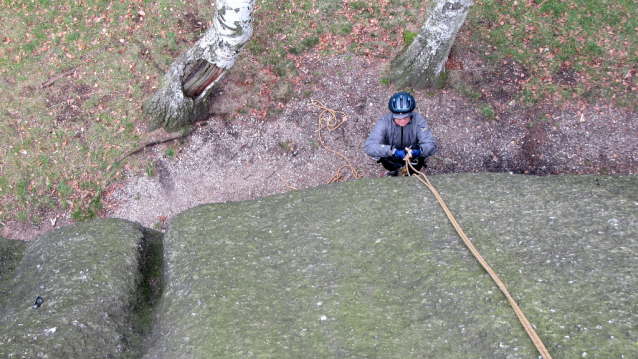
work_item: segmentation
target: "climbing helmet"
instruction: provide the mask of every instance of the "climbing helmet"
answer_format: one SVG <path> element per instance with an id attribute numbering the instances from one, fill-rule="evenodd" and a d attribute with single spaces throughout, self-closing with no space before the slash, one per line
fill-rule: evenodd
<path id="1" fill-rule="evenodd" d="M 414 97 L 410 94 L 406 92 L 398 92 L 391 97 L 389 101 L 389 110 L 394 113 L 403 114 L 412 112 L 416 106 Z"/>

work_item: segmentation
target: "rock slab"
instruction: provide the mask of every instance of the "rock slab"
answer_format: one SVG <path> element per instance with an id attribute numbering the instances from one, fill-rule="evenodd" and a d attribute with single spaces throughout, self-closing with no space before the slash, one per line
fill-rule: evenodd
<path id="1" fill-rule="evenodd" d="M 49 233 L 27 245 L 1 240 L 2 274 L 0 305 L 0 357 L 99 358 L 297 358 L 535 358 L 539 355 L 503 295 L 464 245 L 428 188 L 413 178 L 380 178 L 351 181 L 248 201 L 202 205 L 182 212 L 171 220 L 165 236 L 125 220 L 105 219 L 71 226 Z M 638 176 L 524 176 L 501 173 L 434 175 L 431 180 L 471 240 L 508 288 L 554 358 L 638 358 L 638 256 Z M 163 267 L 163 276 L 148 274 L 153 263 Z M 39 308 L 31 307 L 37 295 L 45 299 Z"/>
<path id="2" fill-rule="evenodd" d="M 465 247 L 431 193 L 413 178 L 359 180 L 245 202 L 204 205 L 185 211 L 172 220 L 165 238 L 165 289 L 153 336 L 158 340 L 148 353 L 147 358 L 255 357 L 274 358 L 315 357 L 407 358 L 534 358 L 539 355 L 503 295 Z M 636 177 L 557 176 L 541 177 L 483 173 L 435 176 L 432 180 L 468 236 L 505 283 L 555 358 L 621 358 L 638 357 L 638 300 L 637 295 L 638 181 Z"/>
<path id="3" fill-rule="evenodd" d="M 25 250 L 12 278 L 2 284 L 6 288 L 0 320 L 0 358 L 131 358 L 138 357 L 142 338 L 135 322 L 136 315 L 132 312 L 136 307 L 141 278 L 140 257 L 146 241 L 158 234 L 135 223 L 116 219 L 107 219 L 69 226 L 48 233 L 30 242 Z M 40 306 L 34 306 L 37 297 L 43 298 Z"/>

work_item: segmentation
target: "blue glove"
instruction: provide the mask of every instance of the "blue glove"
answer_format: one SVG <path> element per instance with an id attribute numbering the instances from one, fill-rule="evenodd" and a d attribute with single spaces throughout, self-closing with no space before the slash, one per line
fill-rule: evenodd
<path id="1" fill-rule="evenodd" d="M 403 150 L 395 150 L 394 155 L 395 159 L 402 160 L 404 159 L 405 155 L 405 151 Z"/>
<path id="2" fill-rule="evenodd" d="M 419 149 L 412 149 L 411 154 L 412 157 L 415 158 L 420 156 L 421 152 Z"/>

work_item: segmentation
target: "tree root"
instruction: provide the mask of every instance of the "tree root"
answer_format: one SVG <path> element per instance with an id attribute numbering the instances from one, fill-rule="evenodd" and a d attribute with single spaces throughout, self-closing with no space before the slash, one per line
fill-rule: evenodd
<path id="1" fill-rule="evenodd" d="M 149 142 L 129 152 L 124 155 L 118 160 L 113 163 L 109 168 L 109 170 L 113 168 L 130 156 L 137 154 L 143 151 L 147 148 L 157 145 L 173 141 L 179 140 L 188 136 L 192 134 L 195 130 L 197 128 L 205 126 L 208 122 L 208 120 L 193 123 L 189 130 L 182 134 L 165 139 L 158 140 Z"/>

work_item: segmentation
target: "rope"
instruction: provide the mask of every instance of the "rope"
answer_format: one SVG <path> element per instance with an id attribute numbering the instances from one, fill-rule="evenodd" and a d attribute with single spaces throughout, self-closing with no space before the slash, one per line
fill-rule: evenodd
<path id="1" fill-rule="evenodd" d="M 352 178 L 357 179 L 362 178 L 364 174 L 362 170 L 357 170 L 346 156 L 326 146 L 322 137 L 322 131 L 325 127 L 330 132 L 331 132 L 341 127 L 347 120 L 347 116 L 344 112 L 331 109 L 327 107 L 321 102 L 316 100 L 312 100 L 311 105 L 323 111 L 318 115 L 318 128 L 317 130 L 319 142 L 323 148 L 339 156 L 345 160 L 347 164 L 340 167 L 327 183 L 328 184 L 345 181 L 347 177 L 341 174 L 344 169 L 349 169 L 352 173 Z M 286 187 L 295 190 L 297 189 L 291 186 L 278 174 L 278 175 Z"/>
<path id="2" fill-rule="evenodd" d="M 356 170 L 348 158 L 344 155 L 327 147 L 324 142 L 322 136 L 322 131 L 324 127 L 324 122 L 328 131 L 331 132 L 341 127 L 347 120 L 347 116 L 344 112 L 331 109 L 327 107 L 321 102 L 313 99 L 311 105 L 323 111 L 318 115 L 318 139 L 321 145 L 327 150 L 343 158 L 347 164 L 340 167 L 336 173 L 327 183 L 327 184 L 344 181 L 344 176 L 341 175 L 342 170 L 347 169 L 351 170 L 353 178 L 358 179 L 363 177 L 363 171 L 359 170 Z M 338 120 L 340 116 L 341 121 Z"/>
<path id="3" fill-rule="evenodd" d="M 284 185 L 290 189 L 295 190 L 297 190 L 297 188 L 291 186 L 283 179 L 281 175 L 280 176 L 278 172 L 277 174 L 282 182 L 284 183 Z"/>
<path id="4" fill-rule="evenodd" d="M 511 306 L 514 310 L 519 320 L 530 338 L 543 358 L 544 359 L 552 359 L 552 358 L 542 341 L 515 301 L 512 297 L 504 284 L 484 259 L 466 235 L 439 194 L 424 173 L 416 170 L 411 164 L 407 158 L 405 167 L 409 166 L 416 174 L 416 178 L 426 185 L 435 196 L 459 235 L 460 235 L 464 243 L 497 285 L 506 297 Z"/>

